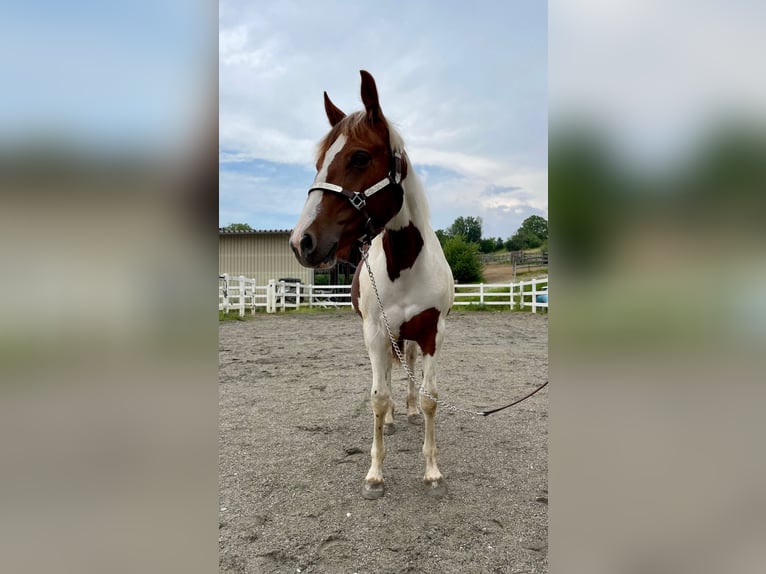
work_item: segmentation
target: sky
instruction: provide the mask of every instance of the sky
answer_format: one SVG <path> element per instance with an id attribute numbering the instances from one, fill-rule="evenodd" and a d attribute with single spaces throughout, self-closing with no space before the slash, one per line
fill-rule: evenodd
<path id="1" fill-rule="evenodd" d="M 427 192 L 434 229 L 445 229 L 459 216 L 482 217 L 484 237 L 509 238 L 529 215 L 548 217 L 547 140 L 547 15 L 545 2 L 517 1 L 383 3 L 379 2 L 222 0 L 219 5 L 219 225 L 245 222 L 258 229 L 291 229 L 298 219 L 315 173 L 314 148 L 329 128 L 323 105 L 323 90 L 346 113 L 361 109 L 359 70 L 365 69 L 375 76 L 383 112 L 400 130 L 409 156 Z"/>

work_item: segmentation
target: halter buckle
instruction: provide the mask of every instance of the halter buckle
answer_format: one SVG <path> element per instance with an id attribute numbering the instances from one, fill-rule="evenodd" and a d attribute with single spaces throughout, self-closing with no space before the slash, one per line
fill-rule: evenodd
<path id="1" fill-rule="evenodd" d="M 354 207 L 358 210 L 361 210 L 366 205 L 366 201 L 363 195 L 358 192 L 353 192 L 353 195 L 349 197 L 349 200 Z"/>

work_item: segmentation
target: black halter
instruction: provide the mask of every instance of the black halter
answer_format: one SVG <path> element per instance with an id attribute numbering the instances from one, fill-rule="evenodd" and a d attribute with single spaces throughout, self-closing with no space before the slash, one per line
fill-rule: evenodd
<path id="1" fill-rule="evenodd" d="M 347 198 L 350 202 L 366 219 L 365 228 L 365 235 L 359 238 L 363 243 L 371 241 L 383 228 L 385 222 L 377 227 L 366 208 L 367 200 L 374 194 L 380 191 L 391 189 L 403 191 L 401 184 L 402 176 L 402 156 L 400 152 L 392 151 L 389 171 L 386 177 L 361 192 L 351 191 L 335 184 L 324 182 L 314 182 L 307 193 L 317 190 L 327 191 L 341 195 Z"/>

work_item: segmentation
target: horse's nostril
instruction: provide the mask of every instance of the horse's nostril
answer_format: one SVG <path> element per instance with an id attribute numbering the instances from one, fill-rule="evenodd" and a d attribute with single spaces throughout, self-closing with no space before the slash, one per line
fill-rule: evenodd
<path id="1" fill-rule="evenodd" d="M 304 234 L 300 242 L 300 246 L 301 250 L 304 254 L 308 254 L 312 252 L 314 248 L 314 242 L 312 236 L 308 234 Z"/>

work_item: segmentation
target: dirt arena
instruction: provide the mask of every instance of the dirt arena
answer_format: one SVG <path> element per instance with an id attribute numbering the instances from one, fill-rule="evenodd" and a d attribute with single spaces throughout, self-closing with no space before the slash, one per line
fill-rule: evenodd
<path id="1" fill-rule="evenodd" d="M 422 425 L 408 425 L 404 404 L 406 381 L 401 367 L 393 371 L 396 433 L 386 437 L 385 497 L 370 502 L 359 495 L 368 466 L 373 423 L 368 398 L 372 375 L 361 334 L 361 320 L 350 311 L 306 314 L 257 315 L 251 320 L 221 322 L 219 333 L 220 448 L 219 453 L 220 516 L 219 521 L 220 571 L 227 573 L 510 573 L 547 573 L 547 388 L 514 408 L 488 417 L 472 417 L 440 409 L 437 413 L 438 462 L 447 482 L 448 496 L 437 500 L 428 496 L 423 485 Z M 452 312 L 448 320 L 448 331 L 439 371 L 440 397 L 468 408 L 488 408 L 505 404 L 547 380 L 547 316 L 532 313 Z"/>

